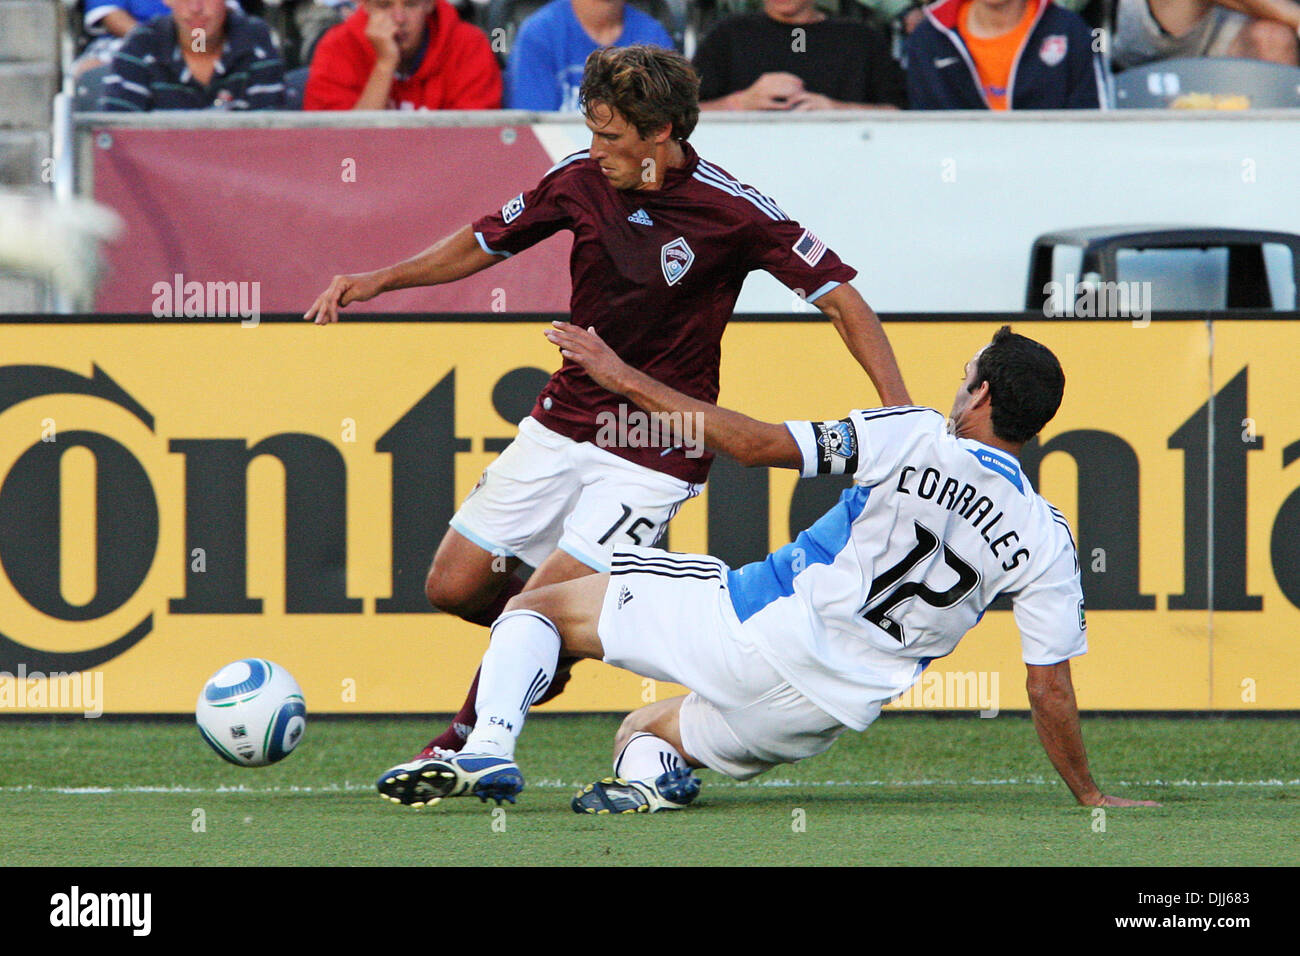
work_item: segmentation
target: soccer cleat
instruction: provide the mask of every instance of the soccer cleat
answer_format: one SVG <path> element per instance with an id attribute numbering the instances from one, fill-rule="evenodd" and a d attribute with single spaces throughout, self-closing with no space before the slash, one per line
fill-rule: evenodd
<path id="1" fill-rule="evenodd" d="M 570 802 L 575 813 L 604 814 L 650 813 L 666 810 L 684 809 L 697 797 L 701 782 L 687 769 L 675 769 L 659 776 L 652 784 L 644 781 L 629 781 L 622 778 L 609 777 L 586 786 Z"/>
<path id="2" fill-rule="evenodd" d="M 388 800 L 416 808 L 435 805 L 444 797 L 475 795 L 485 802 L 490 799 L 515 803 L 515 796 L 524 788 L 524 779 L 517 765 L 508 758 L 479 754 L 454 754 L 444 758 L 424 757 L 396 766 L 382 774 L 377 783 L 380 795 Z"/>
<path id="3" fill-rule="evenodd" d="M 453 721 L 443 733 L 429 742 L 416 757 L 431 757 L 444 758 L 455 754 L 462 748 L 474 728 L 472 724 Z"/>
<path id="4" fill-rule="evenodd" d="M 445 759 L 455 755 L 458 751 L 438 746 L 432 742 L 421 750 L 414 759 L 428 758 Z"/>

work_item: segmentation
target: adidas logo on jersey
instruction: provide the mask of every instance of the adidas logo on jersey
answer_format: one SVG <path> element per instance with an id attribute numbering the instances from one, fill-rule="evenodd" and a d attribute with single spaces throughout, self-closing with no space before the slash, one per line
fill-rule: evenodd
<path id="1" fill-rule="evenodd" d="M 633 596 L 632 592 L 625 586 L 622 586 L 617 603 L 617 608 L 621 611 L 625 604 L 632 600 Z"/>
<path id="2" fill-rule="evenodd" d="M 653 226 L 654 222 L 648 215 L 643 208 L 639 208 L 638 210 L 627 218 L 629 222 L 649 226 Z"/>

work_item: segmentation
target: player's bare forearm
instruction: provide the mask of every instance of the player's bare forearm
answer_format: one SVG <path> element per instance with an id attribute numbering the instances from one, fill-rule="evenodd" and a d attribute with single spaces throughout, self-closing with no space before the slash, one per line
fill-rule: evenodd
<path id="1" fill-rule="evenodd" d="M 853 286 L 845 281 L 813 302 L 830 319 L 851 353 L 869 376 L 879 395 L 883 405 L 909 405 L 911 400 L 889 341 L 877 316 Z"/>
<path id="2" fill-rule="evenodd" d="M 499 261 L 500 257 L 485 252 L 477 242 L 472 226 L 465 226 L 417 255 L 392 266 L 366 273 L 334 276 L 330 284 L 304 314 L 304 319 L 314 320 L 317 325 L 338 321 L 338 310 L 353 302 L 366 301 L 384 292 L 405 288 L 441 284 L 469 276 Z"/>
<path id="3" fill-rule="evenodd" d="M 1096 804 L 1102 796 L 1089 771 L 1070 674 L 1069 663 L 1065 661 L 1051 666 L 1028 665 L 1027 688 L 1035 729 L 1052 763 L 1078 801 L 1083 804 Z"/>
<path id="4" fill-rule="evenodd" d="M 476 238 L 472 226 L 467 226 L 444 238 L 417 255 L 381 271 L 384 292 L 404 288 L 442 284 L 469 276 L 502 260 L 502 256 L 495 256 L 483 250 Z"/>
<path id="5" fill-rule="evenodd" d="M 802 464 L 798 446 L 784 425 L 762 422 L 737 412 L 685 395 L 627 364 L 594 332 L 568 323 L 556 322 L 545 333 L 547 338 L 560 348 L 562 356 L 578 363 L 599 386 L 626 397 L 645 412 L 689 415 L 702 425 L 704 444 L 712 450 L 724 453 L 746 466 L 770 466 L 800 468 Z"/>
<path id="6" fill-rule="evenodd" d="M 1028 665 L 1027 689 L 1034 725 L 1044 749 L 1053 765 L 1080 804 L 1090 806 L 1158 806 L 1155 802 L 1132 800 L 1104 795 L 1091 776 L 1081 730 L 1076 698 L 1072 684 L 1069 660 L 1052 665 Z"/>

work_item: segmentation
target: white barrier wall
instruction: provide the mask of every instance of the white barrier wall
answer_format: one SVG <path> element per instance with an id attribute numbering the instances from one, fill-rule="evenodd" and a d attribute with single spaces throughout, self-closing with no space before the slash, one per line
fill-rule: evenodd
<path id="1" fill-rule="evenodd" d="M 859 287 L 878 311 L 1012 311 L 1022 307 L 1030 244 L 1042 232 L 1087 225 L 1159 222 L 1300 231 L 1300 113 L 1279 111 L 1224 113 L 1134 111 L 1102 114 L 1042 113 L 999 116 L 960 113 L 787 117 L 706 114 L 691 140 L 703 156 L 775 198 L 788 214 L 805 222 L 861 272 Z M 588 144 L 582 119 L 496 112 L 448 114 L 283 114 L 248 116 L 81 117 L 78 174 L 81 191 L 93 192 L 91 170 L 96 132 L 130 129 L 282 128 L 347 130 L 349 142 L 380 129 L 443 127 L 513 127 L 554 159 Z M 509 174 L 510 184 L 485 183 L 481 165 L 460 182 L 439 184 L 484 212 L 537 180 L 533 170 Z M 741 312 L 790 312 L 795 304 L 790 293 L 764 274 L 750 279 L 737 307 Z M 394 177 L 392 189 L 405 190 L 403 203 L 436 203 L 430 194 L 411 189 L 412 180 Z M 285 222 L 286 243 L 308 224 Z M 256 160 L 244 155 L 240 177 L 245 183 Z M 554 267 L 544 254 L 532 253 L 516 262 L 527 269 L 529 256 Z M 140 168 L 138 186 L 146 190 L 150 169 Z M 220 176 L 220 163 L 211 163 L 204 177 Z"/>

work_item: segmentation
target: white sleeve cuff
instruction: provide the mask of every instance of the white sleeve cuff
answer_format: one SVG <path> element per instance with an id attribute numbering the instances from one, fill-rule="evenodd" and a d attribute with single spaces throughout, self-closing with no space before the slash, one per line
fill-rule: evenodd
<path id="1" fill-rule="evenodd" d="M 785 421 L 785 426 L 795 440 L 800 452 L 802 462 L 800 471 L 801 477 L 815 477 L 818 473 L 818 458 L 814 430 L 812 424 L 806 421 Z"/>

